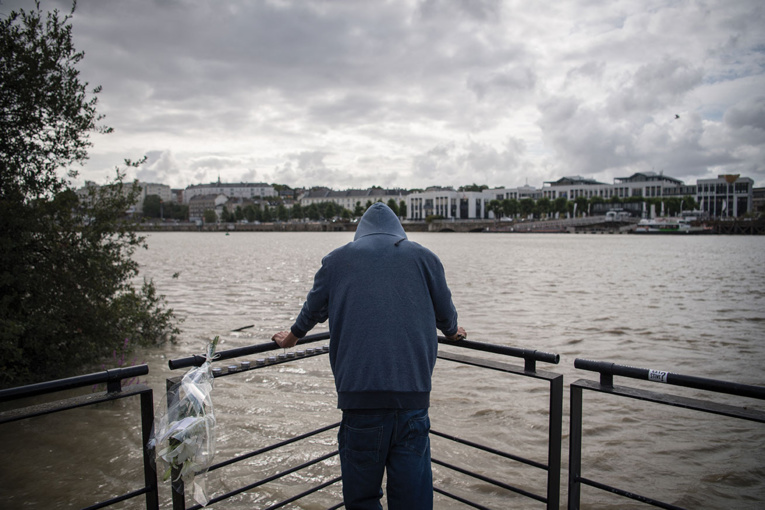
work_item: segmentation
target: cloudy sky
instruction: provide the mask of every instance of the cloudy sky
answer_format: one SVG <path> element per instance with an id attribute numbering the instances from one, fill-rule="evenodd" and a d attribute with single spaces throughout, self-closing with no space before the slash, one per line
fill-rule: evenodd
<path id="1" fill-rule="evenodd" d="M 740 173 L 765 187 L 765 3 L 760 0 L 659 1 L 651 0 L 579 0 L 544 2 L 521 0 L 323 0 L 79 0 L 73 20 L 75 45 L 87 55 L 81 64 L 82 77 L 93 86 L 103 85 L 98 106 L 113 134 L 94 136 L 89 160 L 79 178 L 104 182 L 126 158 L 148 157 L 146 164 L 128 176 L 178 187 L 218 180 L 278 183 L 293 186 L 325 185 L 338 189 L 378 186 L 410 188 L 443 185 L 535 186 L 573 174 L 609 183 L 638 171 L 662 172 L 690 183 L 724 173 Z M 33 0 L 2 0 L 0 14 L 33 6 Z M 42 7 L 69 10 L 69 1 L 41 0 Z"/>

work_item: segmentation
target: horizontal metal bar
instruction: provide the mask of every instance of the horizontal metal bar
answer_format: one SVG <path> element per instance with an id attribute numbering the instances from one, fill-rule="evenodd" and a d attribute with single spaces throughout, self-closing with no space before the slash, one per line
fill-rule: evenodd
<path id="1" fill-rule="evenodd" d="M 442 461 L 433 458 L 430 460 L 434 463 L 461 473 L 488 483 L 505 489 L 538 501 L 544 503 L 548 503 L 546 498 L 516 487 L 510 485 L 470 471 Z"/>
<path id="2" fill-rule="evenodd" d="M 548 470 L 548 466 L 544 464 L 508 453 L 499 450 L 466 440 L 460 438 L 456 436 L 446 434 L 436 431 L 431 428 L 430 433 L 443 438 L 459 443 L 490 453 L 534 467 L 543 470 Z"/>
<path id="3" fill-rule="evenodd" d="M 582 484 L 594 487 L 624 497 L 654 506 L 668 510 L 685 510 L 687 509 L 666 503 L 644 496 L 613 487 L 591 480 L 582 477 L 578 477 L 578 481 Z"/>
<path id="4" fill-rule="evenodd" d="M 82 387 L 124 380 L 148 374 L 149 370 L 148 365 L 143 364 L 135 366 L 111 369 L 104 371 L 73 377 L 0 390 L 0 402 L 4 402 L 24 398 Z"/>
<path id="5" fill-rule="evenodd" d="M 342 480 L 342 477 L 337 477 L 308 490 L 304 492 L 269 507 L 263 510 L 275 510 L 284 506 L 288 504 L 299 500 L 309 495 L 319 491 Z"/>
<path id="6" fill-rule="evenodd" d="M 512 374 L 548 381 L 556 380 L 564 376 L 552 372 L 542 371 L 529 371 L 524 368 L 508 364 L 502 361 L 479 358 L 453 353 L 443 351 L 439 351 L 437 358 L 474 366 L 481 368 L 490 369 Z"/>
<path id="7" fill-rule="evenodd" d="M 6 411 L 0 413 L 0 424 L 8 423 L 34 417 L 87 406 L 109 401 L 121 399 L 152 392 L 151 388 L 142 384 L 127 386 L 122 392 L 116 393 L 112 393 L 102 392 L 78 396 Z"/>
<path id="8" fill-rule="evenodd" d="M 207 503 L 210 505 L 224 500 L 252 489 L 278 479 L 290 474 L 338 455 L 338 450 L 312 460 L 300 465 L 245 486 L 212 499 Z M 186 510 L 199 510 L 204 507 L 201 505 L 195 505 Z"/>
<path id="9" fill-rule="evenodd" d="M 247 459 L 282 447 L 305 439 L 319 434 L 340 426 L 340 422 L 326 426 L 283 441 L 255 451 L 232 458 L 214 465 L 209 468 L 208 471 L 213 471 L 218 469 Z"/>
<path id="10" fill-rule="evenodd" d="M 602 375 L 626 377 L 703 390 L 765 400 L 765 387 L 744 384 L 672 373 L 665 371 L 625 366 L 607 362 L 579 359 L 575 359 L 575 368 L 597 372 Z"/>
<path id="11" fill-rule="evenodd" d="M 712 414 L 748 420 L 765 424 L 765 412 L 757 410 L 728 405 L 709 401 L 684 397 L 634 388 L 619 386 L 604 386 L 595 381 L 585 380 L 578 380 L 571 384 L 572 388 L 577 387 L 599 392 L 612 394 L 618 396 L 694 410 Z"/>
<path id="12" fill-rule="evenodd" d="M 271 342 L 216 352 L 215 357 L 215 361 L 221 361 L 258 353 L 281 349 L 275 342 Z M 189 357 L 169 360 L 168 365 L 171 370 L 196 366 L 201 366 L 206 360 L 205 355 L 195 355 Z M 308 335 L 298 341 L 296 345 L 302 345 L 329 339 L 329 331 L 312 335 Z"/>
<path id="13" fill-rule="evenodd" d="M 514 357 L 554 364 L 558 364 L 560 359 L 559 354 L 549 353 L 535 350 L 516 348 L 502 345 L 485 343 L 467 340 L 450 340 L 443 336 L 439 336 L 438 340 L 441 344 L 472 349 L 485 352 L 489 352 Z"/>
<path id="14" fill-rule="evenodd" d="M 81 510 L 95 510 L 106 507 L 111 506 L 117 503 L 131 499 L 145 494 L 151 491 L 151 488 L 144 488 L 116 497 L 111 499 L 100 502 L 94 505 L 87 507 L 85 507 Z"/>
<path id="15" fill-rule="evenodd" d="M 468 506 L 481 510 L 490 510 L 489 508 L 470 501 L 463 498 L 455 495 L 435 486 L 433 488 L 434 492 L 436 492 L 459 502 Z"/>

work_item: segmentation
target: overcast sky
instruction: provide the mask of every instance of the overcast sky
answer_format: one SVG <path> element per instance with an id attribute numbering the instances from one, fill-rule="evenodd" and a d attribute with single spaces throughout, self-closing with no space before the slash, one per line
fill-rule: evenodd
<path id="1" fill-rule="evenodd" d="M 690 183 L 724 173 L 738 173 L 765 187 L 765 3 L 761 0 L 662 1 L 644 0 L 576 0 L 560 2 L 473 0 L 311 0 L 79 0 L 73 20 L 75 46 L 87 54 L 81 64 L 82 77 L 92 86 L 103 85 L 98 106 L 113 134 L 92 136 L 90 158 L 79 178 L 104 182 L 124 160 L 149 156 L 145 165 L 128 176 L 178 187 L 221 180 L 278 183 L 295 187 L 323 185 L 339 189 L 379 186 L 409 188 L 439 185 L 539 186 L 564 176 L 579 175 L 608 183 L 640 171 L 662 172 Z M 33 6 L 33 0 L 1 0 L 0 13 Z M 42 7 L 69 10 L 70 2 L 41 0 Z"/>

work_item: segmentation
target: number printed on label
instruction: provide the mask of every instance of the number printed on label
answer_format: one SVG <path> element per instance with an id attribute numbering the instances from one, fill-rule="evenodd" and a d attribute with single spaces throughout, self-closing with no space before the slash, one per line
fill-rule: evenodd
<path id="1" fill-rule="evenodd" d="M 656 370 L 649 370 L 648 379 L 650 381 L 665 383 L 667 382 L 667 376 L 668 372 L 664 371 Z"/>

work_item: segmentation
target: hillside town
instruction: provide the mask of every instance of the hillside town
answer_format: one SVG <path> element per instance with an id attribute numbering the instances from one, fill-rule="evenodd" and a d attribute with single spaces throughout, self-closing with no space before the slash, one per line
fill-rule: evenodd
<path id="1" fill-rule="evenodd" d="M 678 214 L 685 210 L 694 211 L 709 219 L 736 218 L 761 214 L 764 206 L 765 188 L 755 188 L 752 178 L 727 174 L 708 179 L 700 179 L 692 186 L 663 173 L 643 172 L 616 179 L 610 184 L 579 176 L 569 176 L 546 182 L 540 187 L 526 185 L 514 188 L 493 188 L 475 184 L 458 188 L 436 186 L 414 190 L 380 188 L 334 190 L 326 187 L 294 188 L 284 185 L 261 183 L 232 183 L 218 182 L 191 185 L 184 189 L 173 189 L 166 184 L 137 182 L 140 189 L 139 198 L 130 214 L 143 217 L 199 223 L 232 222 L 255 222 L 357 218 L 374 202 L 387 203 L 404 221 L 417 222 L 433 218 L 457 220 L 485 220 L 520 217 L 528 218 L 573 217 L 591 214 L 605 214 L 608 209 L 617 208 L 637 217 L 649 215 L 647 204 L 659 205 L 659 211 Z M 89 181 L 77 194 L 83 199 L 95 184 Z"/>

